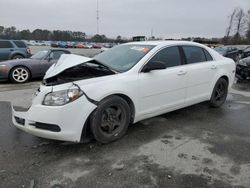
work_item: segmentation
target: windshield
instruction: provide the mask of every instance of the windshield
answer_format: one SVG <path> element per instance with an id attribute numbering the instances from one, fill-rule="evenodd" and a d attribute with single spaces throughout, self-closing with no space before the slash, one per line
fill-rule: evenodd
<path id="1" fill-rule="evenodd" d="M 142 59 L 154 46 L 152 45 L 142 45 L 132 44 L 130 45 L 121 45 L 110 49 L 94 57 L 95 60 L 109 67 L 118 72 L 124 72 L 130 69 Z"/>
<path id="2" fill-rule="evenodd" d="M 48 51 L 44 50 L 45 51 L 40 51 L 36 53 L 32 56 L 29 58 L 34 59 L 42 59 L 47 55 Z"/>

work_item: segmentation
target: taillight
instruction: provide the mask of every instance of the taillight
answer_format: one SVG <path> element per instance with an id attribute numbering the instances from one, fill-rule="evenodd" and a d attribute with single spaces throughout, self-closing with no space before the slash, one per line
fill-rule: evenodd
<path id="1" fill-rule="evenodd" d="M 28 48 L 26 49 L 27 53 L 31 54 L 31 52 L 30 48 Z"/>

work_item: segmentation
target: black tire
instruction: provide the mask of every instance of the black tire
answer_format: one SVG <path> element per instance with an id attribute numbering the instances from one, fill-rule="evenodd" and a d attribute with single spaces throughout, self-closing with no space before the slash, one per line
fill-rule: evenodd
<path id="1" fill-rule="evenodd" d="M 226 100 L 228 92 L 228 83 L 224 78 L 220 78 L 216 83 L 214 87 L 212 95 L 210 101 L 210 106 L 213 107 L 217 108 L 224 104 L 224 103 Z"/>
<path id="2" fill-rule="evenodd" d="M 101 101 L 96 110 L 95 110 L 91 116 L 90 121 L 91 130 L 93 134 L 95 139 L 99 142 L 104 144 L 112 142 L 119 139 L 124 136 L 127 131 L 130 121 L 131 117 L 130 108 L 127 102 L 122 98 L 118 96 L 111 96 Z"/>
<path id="3" fill-rule="evenodd" d="M 9 78 L 12 81 L 10 82 L 17 83 L 24 83 L 28 81 L 29 81 L 29 80 L 31 76 L 29 69 L 23 66 L 19 66 L 15 67 L 10 71 Z"/>
<path id="4" fill-rule="evenodd" d="M 10 59 L 23 59 L 24 57 L 25 56 L 19 55 L 15 55 Z"/>

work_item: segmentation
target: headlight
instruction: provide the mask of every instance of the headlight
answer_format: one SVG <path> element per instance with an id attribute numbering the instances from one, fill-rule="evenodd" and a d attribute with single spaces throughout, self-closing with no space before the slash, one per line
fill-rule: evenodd
<path id="1" fill-rule="evenodd" d="M 43 101 L 43 105 L 50 106 L 61 106 L 74 101 L 83 95 L 83 91 L 78 87 L 74 88 L 71 88 L 67 90 L 58 91 L 49 93 L 46 95 Z"/>
<path id="2" fill-rule="evenodd" d="M 242 60 L 241 59 L 238 63 L 238 64 L 243 66 L 247 66 L 246 62 Z"/>

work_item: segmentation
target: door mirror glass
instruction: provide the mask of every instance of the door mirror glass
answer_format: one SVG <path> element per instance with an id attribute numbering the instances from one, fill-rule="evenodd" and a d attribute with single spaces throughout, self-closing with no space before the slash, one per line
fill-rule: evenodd
<path id="1" fill-rule="evenodd" d="M 142 70 L 142 72 L 149 72 L 153 70 L 159 70 L 166 69 L 166 65 L 163 63 L 159 61 L 151 61 L 147 63 Z"/>

